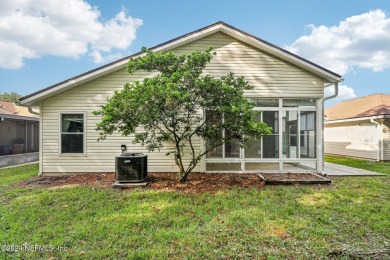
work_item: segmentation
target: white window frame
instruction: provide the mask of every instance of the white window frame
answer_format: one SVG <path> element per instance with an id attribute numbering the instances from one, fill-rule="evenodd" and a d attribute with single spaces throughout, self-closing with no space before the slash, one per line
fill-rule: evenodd
<path id="1" fill-rule="evenodd" d="M 63 112 L 59 112 L 59 120 L 58 127 L 59 125 L 58 132 L 59 132 L 58 137 L 58 152 L 59 156 L 87 156 L 87 149 L 86 144 L 87 136 L 86 112 L 72 111 L 61 111 Z M 83 115 L 83 142 L 83 152 L 81 153 L 62 153 L 62 133 L 63 135 L 62 128 L 62 115 L 69 115 L 67 114 Z"/>

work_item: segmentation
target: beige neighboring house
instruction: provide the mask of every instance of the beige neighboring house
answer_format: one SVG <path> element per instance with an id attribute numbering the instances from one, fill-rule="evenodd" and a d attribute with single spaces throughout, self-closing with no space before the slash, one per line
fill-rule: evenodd
<path id="1" fill-rule="evenodd" d="M 325 147 L 325 153 L 352 157 L 356 157 L 381 161 L 390 161 L 390 94 L 372 94 L 372 95 L 345 101 L 328 108 L 325 111 L 325 127 L 324 131 Z"/>
<path id="2" fill-rule="evenodd" d="M 223 22 L 219 22 L 150 48 L 154 51 L 172 51 L 178 54 L 188 53 L 198 50 L 204 50 L 210 46 L 214 47 L 217 54 L 203 72 L 219 78 L 231 72 L 238 76 L 243 76 L 256 88 L 245 92 L 246 96 L 256 102 L 256 110 L 264 111 L 259 119 L 263 121 L 274 128 L 273 133 L 261 140 L 253 140 L 245 150 L 237 144 L 222 146 L 209 153 L 198 165 L 193 172 L 249 172 L 253 171 L 280 172 L 303 172 L 310 171 L 319 172 L 323 171 L 323 155 L 322 136 L 324 88 L 328 86 L 336 86 L 342 80 L 341 76 L 272 44 Z M 93 115 L 91 111 L 98 110 L 115 91 L 122 89 L 123 83 L 139 81 L 151 74 L 146 72 L 140 72 L 130 75 L 125 68 L 130 58 L 135 58 L 145 54 L 138 53 L 69 79 L 26 96 L 20 101 L 23 106 L 39 107 L 41 112 L 41 128 L 40 173 L 50 175 L 73 173 L 102 172 L 113 172 L 115 168 L 115 156 L 121 153 L 121 145 L 127 145 L 127 152 L 147 153 L 145 149 L 138 144 L 133 144 L 132 140 L 133 136 L 124 137 L 118 134 L 110 135 L 106 140 L 98 142 L 99 133 L 94 130 L 101 117 Z M 173 159 L 166 156 L 167 148 L 148 153 L 148 171 L 168 172 L 178 171 Z M 203 150 L 204 141 L 199 138 L 194 149 Z M 185 163 L 189 163 L 190 157 L 184 157 Z"/>
<path id="3" fill-rule="evenodd" d="M 34 161 L 38 161 L 39 141 L 39 116 L 36 114 L 30 113 L 26 107 L 18 106 L 12 102 L 0 101 L 0 167 L 9 166 Z"/>

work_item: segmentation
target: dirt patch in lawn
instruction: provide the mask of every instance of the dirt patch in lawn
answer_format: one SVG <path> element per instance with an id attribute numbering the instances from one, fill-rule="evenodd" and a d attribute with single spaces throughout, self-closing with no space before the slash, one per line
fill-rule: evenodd
<path id="1" fill-rule="evenodd" d="M 148 173 L 147 181 L 149 185 L 137 189 L 148 189 L 168 191 L 178 191 L 186 193 L 193 193 L 208 192 L 213 193 L 234 188 L 255 188 L 260 189 L 264 187 L 265 183 L 257 174 L 226 174 L 220 173 L 216 174 L 200 173 L 192 173 L 186 183 L 181 183 L 177 182 L 177 173 Z M 28 187 L 32 188 L 36 187 L 61 188 L 80 186 L 100 187 L 105 188 L 111 188 L 115 180 L 115 173 L 93 173 L 87 174 L 71 175 L 51 177 L 36 177 L 19 182 L 13 185 L 15 187 Z M 291 180 L 306 180 L 313 179 L 313 175 L 305 174 L 263 174 L 261 175 L 272 176 L 276 178 L 287 177 Z M 125 188 L 131 190 L 132 188 Z"/>

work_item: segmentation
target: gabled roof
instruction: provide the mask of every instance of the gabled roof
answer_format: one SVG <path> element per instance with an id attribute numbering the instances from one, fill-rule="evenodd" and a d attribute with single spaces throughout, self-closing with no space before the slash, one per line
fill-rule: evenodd
<path id="1" fill-rule="evenodd" d="M 328 121 L 348 119 L 355 118 L 370 117 L 375 116 L 390 115 L 390 94 L 373 94 L 371 95 L 342 102 L 330 107 L 325 110 L 325 115 Z"/>
<path id="2" fill-rule="evenodd" d="M 286 61 L 304 69 L 324 79 L 330 83 L 334 83 L 342 81 L 342 76 L 324 68 L 299 56 L 292 53 L 257 37 L 236 28 L 223 22 L 218 22 L 208 26 L 168 41 L 150 48 L 148 49 L 155 51 L 168 51 L 218 32 L 221 32 L 227 35 Z M 23 105 L 31 105 L 51 96 L 105 75 L 124 68 L 130 59 L 144 55 L 141 51 L 130 56 L 128 56 L 95 69 L 71 78 L 26 96 L 22 98 L 20 103 Z"/>
<path id="3" fill-rule="evenodd" d="M 39 117 L 37 115 L 30 113 L 26 107 L 18 106 L 14 103 L 12 102 L 0 101 L 0 117 L 5 118 L 19 119 L 28 120 L 38 120 Z"/>

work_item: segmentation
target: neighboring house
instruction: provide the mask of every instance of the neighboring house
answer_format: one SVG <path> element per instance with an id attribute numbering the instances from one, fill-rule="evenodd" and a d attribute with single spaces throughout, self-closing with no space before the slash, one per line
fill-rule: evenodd
<path id="1" fill-rule="evenodd" d="M 0 167 L 3 167 L 33 161 L 38 161 L 39 141 L 39 118 L 36 114 L 30 113 L 26 107 L 17 106 L 15 103 L 10 102 L 0 101 Z"/>
<path id="2" fill-rule="evenodd" d="M 326 109 L 325 112 L 325 132 L 324 136 L 325 142 L 325 153 L 345 156 L 365 158 L 379 161 L 390 160 L 390 94 L 375 94 L 342 102 Z"/>
<path id="3" fill-rule="evenodd" d="M 257 105 L 255 109 L 264 111 L 259 119 L 273 127 L 273 133 L 261 140 L 252 140 L 245 150 L 234 143 L 223 146 L 208 154 L 193 171 L 198 172 L 237 172 L 256 171 L 279 172 L 322 171 L 323 157 L 322 136 L 324 86 L 336 85 L 342 80 L 341 76 L 265 41 L 222 22 L 214 24 L 158 45 L 150 49 L 154 51 L 172 51 L 178 54 L 191 52 L 195 50 L 204 50 L 210 46 L 215 48 L 217 55 L 205 69 L 205 73 L 218 77 L 232 72 L 239 76 L 244 76 L 256 88 L 245 92 L 246 96 L 254 100 Z M 116 90 L 121 89 L 124 83 L 142 79 L 151 74 L 144 72 L 139 72 L 132 75 L 126 72 L 125 67 L 130 58 L 134 58 L 144 54 L 137 53 L 54 85 L 24 97 L 21 101 L 22 105 L 41 107 L 41 141 L 40 172 L 44 174 L 53 174 L 91 172 L 112 172 L 115 168 L 114 157 L 120 153 L 122 144 L 127 145 L 127 152 L 147 152 L 141 146 L 132 143 L 132 136 L 124 137 L 117 134 L 109 137 L 105 140 L 98 142 L 99 133 L 94 130 L 101 117 L 92 115 L 92 111 L 99 109 Z M 167 148 L 160 151 L 148 153 L 148 171 L 172 172 L 178 170 L 172 160 L 166 156 Z M 204 144 L 200 139 L 195 148 L 200 150 Z M 189 163 L 189 157 L 184 161 Z"/>

